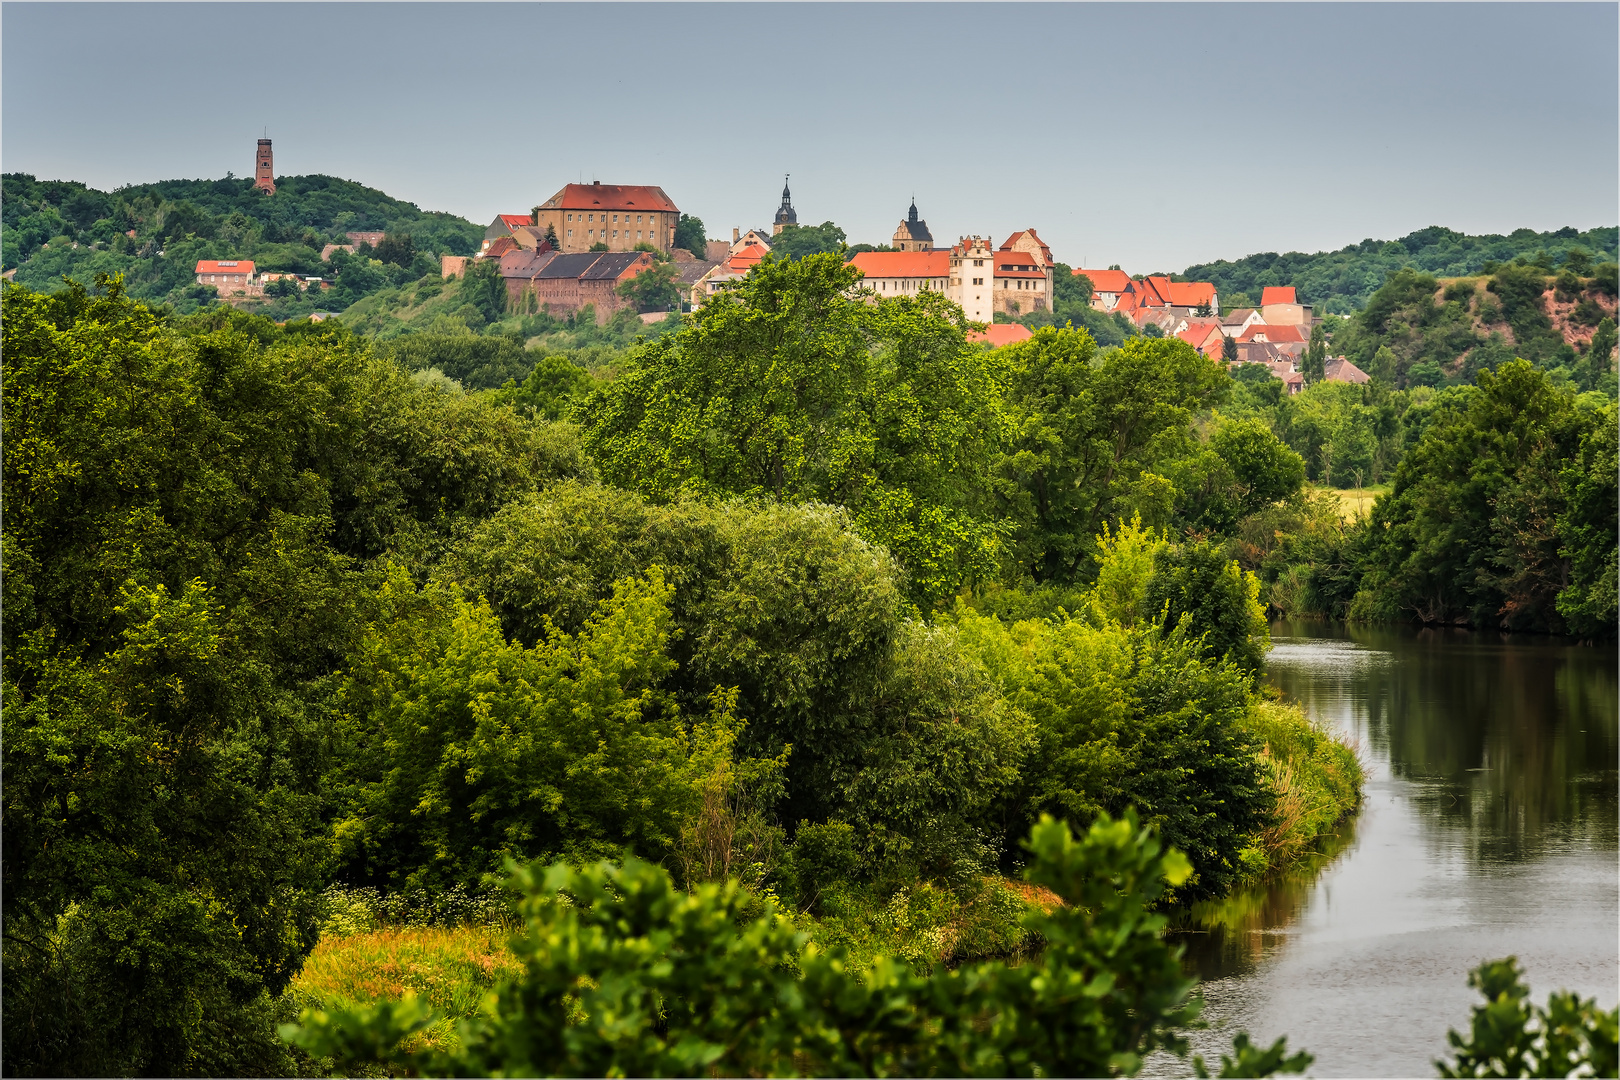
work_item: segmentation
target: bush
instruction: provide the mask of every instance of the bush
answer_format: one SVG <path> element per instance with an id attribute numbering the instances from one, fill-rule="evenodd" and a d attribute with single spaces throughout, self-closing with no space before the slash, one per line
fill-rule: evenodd
<path id="1" fill-rule="evenodd" d="M 1620 1035 L 1620 1008 L 1602 1012 L 1591 999 L 1583 1000 L 1572 992 L 1554 992 L 1545 1008 L 1529 1003 L 1529 991 L 1514 956 L 1482 964 L 1469 975 L 1469 983 L 1483 994 L 1487 1004 L 1473 1007 L 1471 1029 L 1466 1036 L 1450 1030 L 1448 1040 L 1457 1053 L 1454 1062 L 1436 1061 L 1440 1077 L 1616 1076 L 1620 1063 L 1616 1042 Z"/>
<path id="2" fill-rule="evenodd" d="M 309 1052 L 346 1068 L 378 1061 L 424 1075 L 724 1075 L 1029 1074 L 1095 1076 L 1135 1072 L 1145 1055 L 1160 1047 L 1186 1053 L 1177 1029 L 1195 1022 L 1198 1010 L 1177 954 L 1162 938 L 1165 918 L 1149 913 L 1166 884 L 1180 885 L 1192 872 L 1186 860 L 1127 815 L 1123 821 L 1101 819 L 1078 841 L 1064 824 L 1043 820 L 1031 834 L 1031 880 L 1053 889 L 1066 903 L 1029 921 L 1049 944 L 1040 957 L 1024 965 L 976 964 L 919 977 L 900 961 L 882 956 L 860 971 L 848 970 L 840 955 L 806 947 L 805 936 L 771 906 L 751 917 L 752 899 L 732 882 L 679 893 L 666 872 L 635 859 L 576 870 L 562 864 L 521 868 L 513 877 L 529 929 L 513 943 L 524 970 L 501 986 L 494 1006 L 461 1026 L 462 1045 L 452 1052 L 408 1049 L 402 1042 L 435 1022 L 434 1013 L 414 998 L 333 1013 L 308 1011 L 282 1035 Z"/>

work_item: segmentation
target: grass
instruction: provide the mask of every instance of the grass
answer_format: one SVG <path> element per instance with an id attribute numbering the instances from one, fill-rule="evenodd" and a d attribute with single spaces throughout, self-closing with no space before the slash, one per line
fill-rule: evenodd
<path id="1" fill-rule="evenodd" d="M 1319 490 L 1330 491 L 1339 499 L 1341 516 L 1346 522 L 1361 520 L 1368 516 L 1377 497 L 1389 492 L 1389 485 L 1381 484 L 1355 489 L 1323 488 Z"/>
<path id="2" fill-rule="evenodd" d="M 1317 849 L 1318 841 L 1358 807 L 1365 772 L 1356 750 L 1312 722 L 1298 705 L 1261 700 L 1250 707 L 1242 726 L 1261 746 L 1260 755 L 1266 782 L 1277 797 L 1274 821 L 1258 836 L 1257 848 L 1264 858 L 1263 874 L 1284 869 Z"/>
<path id="3" fill-rule="evenodd" d="M 331 1011 L 399 999 L 410 992 L 444 1018 L 406 1043 L 407 1052 L 433 1048 L 447 1051 L 456 1048 L 455 1020 L 473 1016 L 499 980 L 520 970 L 517 961 L 507 948 L 508 930 L 485 926 L 456 927 L 386 927 L 352 934 L 322 937 L 289 988 L 296 1006 Z"/>

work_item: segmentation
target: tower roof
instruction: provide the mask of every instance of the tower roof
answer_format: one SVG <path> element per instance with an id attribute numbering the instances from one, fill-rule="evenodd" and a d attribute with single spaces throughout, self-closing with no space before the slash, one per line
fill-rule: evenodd
<path id="1" fill-rule="evenodd" d="M 777 226 L 797 225 L 797 216 L 791 204 L 791 195 L 785 175 L 782 197 L 782 202 L 776 213 L 773 224 Z"/>

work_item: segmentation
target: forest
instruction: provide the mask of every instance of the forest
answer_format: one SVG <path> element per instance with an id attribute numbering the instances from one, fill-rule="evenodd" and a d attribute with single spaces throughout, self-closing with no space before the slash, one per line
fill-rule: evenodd
<path id="1" fill-rule="evenodd" d="M 121 279 L 3 291 L 4 403 L 4 1057 L 19 1073 L 281 1075 L 353 1068 L 415 1071 L 1129 1073 L 1197 1018 L 1189 981 L 1162 935 L 1164 912 L 1278 873 L 1360 803 L 1361 762 L 1261 680 L 1270 613 L 1446 622 L 1604 637 L 1615 634 L 1615 415 L 1612 367 L 1589 362 L 1585 387 L 1560 352 L 1481 365 L 1445 385 L 1317 383 L 1290 400 L 1274 379 L 1235 378 L 1176 338 L 1100 341 L 1085 327 L 1052 325 L 1002 350 L 971 343 L 961 311 L 935 295 L 864 303 L 840 253 L 764 260 L 738 289 L 648 332 L 574 325 L 527 336 L 510 314 L 381 339 L 338 324 L 148 303 Z M 467 975 L 408 997 L 358 981 L 344 966 L 367 951 L 455 954 Z M 1309 1058 L 1238 1038 L 1227 1076 L 1301 1070 Z M 1388 483 L 1369 516 L 1346 515 L 1334 484 Z M 1480 1020 L 1466 1057 L 1502 1033 Z M 1491 968 L 1481 985 L 1514 986 L 1518 972 Z M 1377 349 L 1406 349 L 1387 317 Z"/>

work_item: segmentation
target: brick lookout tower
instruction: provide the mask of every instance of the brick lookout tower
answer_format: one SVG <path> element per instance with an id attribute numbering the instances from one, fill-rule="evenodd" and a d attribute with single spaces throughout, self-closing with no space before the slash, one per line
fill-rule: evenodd
<path id="1" fill-rule="evenodd" d="M 269 195 L 273 195 L 275 191 L 272 146 L 270 138 L 260 138 L 257 143 L 257 149 L 254 186 Z"/>

